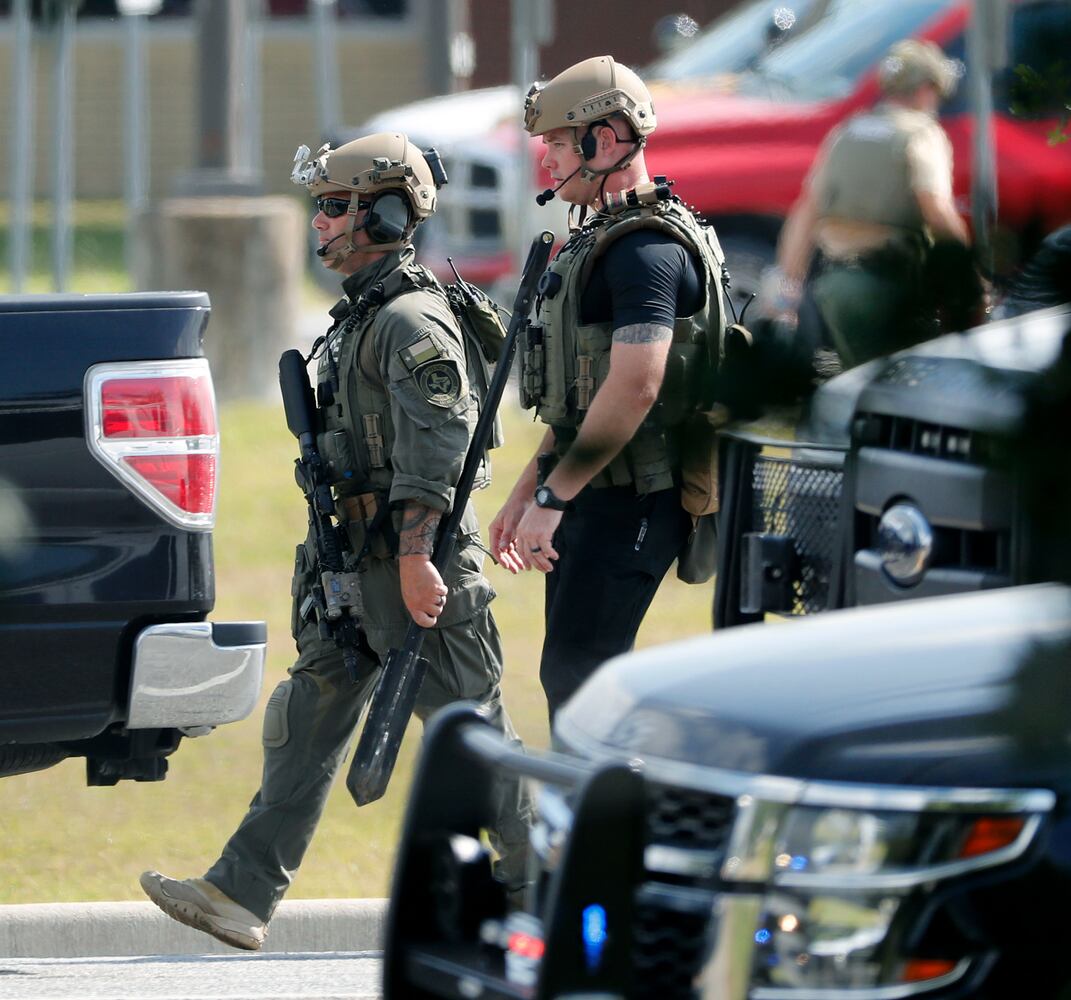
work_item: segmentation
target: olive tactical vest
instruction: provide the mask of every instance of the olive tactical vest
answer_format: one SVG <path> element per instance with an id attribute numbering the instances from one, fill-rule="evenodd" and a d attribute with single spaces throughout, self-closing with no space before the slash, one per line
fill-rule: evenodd
<path id="1" fill-rule="evenodd" d="M 370 288 L 353 304 L 328 337 L 328 348 L 321 356 L 318 370 L 317 398 L 321 427 L 316 439 L 332 487 L 339 498 L 369 493 L 389 494 L 393 476 L 391 457 L 396 436 L 392 418 L 390 390 L 383 380 L 372 331 L 378 311 L 393 298 L 421 290 L 427 292 L 419 308 L 424 321 L 431 317 L 447 329 L 462 329 L 469 393 L 452 407 L 466 412 L 471 436 L 490 381 L 487 353 L 465 321 L 460 324 L 444 287 L 423 267 L 408 259 Z M 423 353 L 412 356 L 414 366 L 434 359 L 438 351 L 435 332 L 417 344 Z M 489 462 L 485 453 L 472 489 L 480 489 L 489 483 Z M 497 447 L 502 441 L 497 424 L 490 447 Z"/>
<path id="2" fill-rule="evenodd" d="M 690 416 L 711 407 L 710 388 L 724 352 L 725 306 L 723 297 L 724 255 L 713 229 L 701 224 L 676 198 L 626 209 L 614 215 L 598 215 L 589 225 L 574 232 L 541 278 L 533 325 L 529 328 L 521 375 L 521 406 L 535 409 L 540 419 L 553 427 L 560 454 L 568 447 L 609 370 L 612 339 L 611 323 L 582 324 L 581 298 L 596 262 L 614 241 L 640 228 L 664 233 L 686 247 L 700 269 L 705 301 L 694 315 L 676 319 L 660 395 L 647 418 L 622 452 L 592 482 L 593 486 L 634 484 L 639 494 L 672 487 L 680 464 L 680 443 L 676 431 Z"/>
<path id="3" fill-rule="evenodd" d="M 912 188 L 907 148 L 914 136 L 939 126 L 925 113 L 885 106 L 850 119 L 841 129 L 831 146 L 816 182 L 817 205 L 820 217 L 873 222 L 919 233 L 924 232 L 924 224 L 917 198 Z"/>

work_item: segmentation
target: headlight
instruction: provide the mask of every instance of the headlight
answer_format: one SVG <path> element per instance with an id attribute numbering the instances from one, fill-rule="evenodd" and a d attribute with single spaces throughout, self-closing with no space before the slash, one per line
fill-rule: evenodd
<path id="1" fill-rule="evenodd" d="M 787 998 L 855 996 L 873 999 L 907 997 L 958 980 L 969 970 L 973 955 L 915 955 L 903 943 L 912 939 L 897 923 L 916 889 L 1012 860 L 1025 851 L 1054 800 L 1050 792 L 1036 791 L 869 789 L 856 796 L 825 788 L 826 805 L 812 786 L 799 802 L 777 801 L 777 796 L 741 795 L 720 876 L 730 888 L 718 896 L 717 945 L 704 974 L 704 982 L 720 984 L 703 995 L 771 1000 Z M 741 966 L 750 969 L 748 992 L 743 992 L 738 977 Z"/>
<path id="2" fill-rule="evenodd" d="M 878 548 L 885 571 L 893 582 L 904 587 L 914 586 L 921 578 L 933 559 L 934 541 L 933 530 L 923 513 L 913 504 L 901 502 L 893 505 L 883 513 L 878 525 Z"/>

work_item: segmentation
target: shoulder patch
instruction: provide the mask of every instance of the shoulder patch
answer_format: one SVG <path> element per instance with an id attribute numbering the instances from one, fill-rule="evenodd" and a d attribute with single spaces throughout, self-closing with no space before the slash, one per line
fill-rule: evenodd
<path id="1" fill-rule="evenodd" d="M 425 399 L 433 405 L 444 408 L 453 406 L 460 399 L 463 384 L 457 362 L 449 358 L 441 358 L 419 365 L 413 372 L 414 381 Z"/>

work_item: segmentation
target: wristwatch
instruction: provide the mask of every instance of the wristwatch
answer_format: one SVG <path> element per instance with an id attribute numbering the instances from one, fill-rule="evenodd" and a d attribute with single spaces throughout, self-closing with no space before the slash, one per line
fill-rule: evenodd
<path id="1" fill-rule="evenodd" d="M 543 508 L 547 508 L 559 511 L 571 511 L 575 509 L 575 504 L 570 500 L 564 500 L 556 496 L 550 487 L 546 485 L 541 485 L 535 489 L 534 499 L 537 506 Z"/>

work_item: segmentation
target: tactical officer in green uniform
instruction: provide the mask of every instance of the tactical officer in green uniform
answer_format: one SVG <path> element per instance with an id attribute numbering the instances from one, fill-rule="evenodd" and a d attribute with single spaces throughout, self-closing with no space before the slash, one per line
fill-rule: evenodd
<path id="1" fill-rule="evenodd" d="M 925 279 L 927 257 L 935 241 L 950 241 L 959 247 L 962 260 L 970 235 L 953 202 L 951 144 L 936 119 L 939 103 L 953 91 L 957 75 L 936 44 L 908 39 L 894 44 L 879 69 L 879 82 L 886 100 L 834 129 L 823 143 L 798 200 L 785 223 L 779 243 L 774 312 L 790 313 L 797 300 L 816 245 L 822 255 L 813 284 L 814 298 L 846 368 L 932 337 L 937 331 Z"/>
<path id="2" fill-rule="evenodd" d="M 552 716 L 603 660 L 629 649 L 661 580 L 686 543 L 697 517 L 717 507 L 709 443 L 698 464 L 685 460 L 686 430 L 700 406 L 702 375 L 718 365 L 723 329 L 723 255 L 715 236 L 674 196 L 665 178 L 648 179 L 643 149 L 657 122 L 650 94 L 638 76 L 607 55 L 580 62 L 529 93 L 525 107 L 525 129 L 545 143 L 543 165 L 557 185 L 536 199 L 542 204 L 557 194 L 580 212 L 570 236 L 543 278 L 523 359 L 521 398 L 550 428 L 489 530 L 492 550 L 511 572 L 534 568 L 546 574 L 546 632 L 539 671 Z"/>
<path id="3" fill-rule="evenodd" d="M 423 719 L 445 704 L 465 698 L 479 703 L 491 721 L 512 740 L 517 738 L 500 699 L 502 656 L 498 631 L 489 606 L 494 593 L 483 573 L 477 521 L 471 506 L 466 510 L 457 554 L 443 579 L 430 561 L 437 523 L 450 507 L 479 409 L 471 366 L 475 363 L 440 284 L 414 260 L 413 232 L 436 208 L 436 176 L 428 160 L 400 133 L 380 133 L 361 138 L 297 164 L 293 175 L 316 199 L 315 227 L 324 264 L 341 274 L 346 295 L 330 312 L 335 322 L 321 347 L 317 392 L 321 428 L 317 438 L 353 553 L 364 553 L 359 565 L 362 626 L 370 647 L 359 659 L 359 681 L 348 676 L 340 650 L 306 617 L 309 591 L 317 572 L 314 540 L 298 545 L 293 588 L 293 631 L 299 658 L 269 699 L 264 719 L 262 784 L 241 824 L 204 878 L 176 880 L 151 871 L 141 876 L 143 890 L 169 915 L 239 948 L 259 949 L 270 918 L 302 860 L 351 737 L 389 649 L 402 645 L 410 618 L 428 631 L 421 650 L 431 665 L 420 692 L 416 713 Z M 523 882 L 529 803 L 516 781 L 501 786 L 492 841 L 500 856 L 497 876 L 514 888 Z"/>

